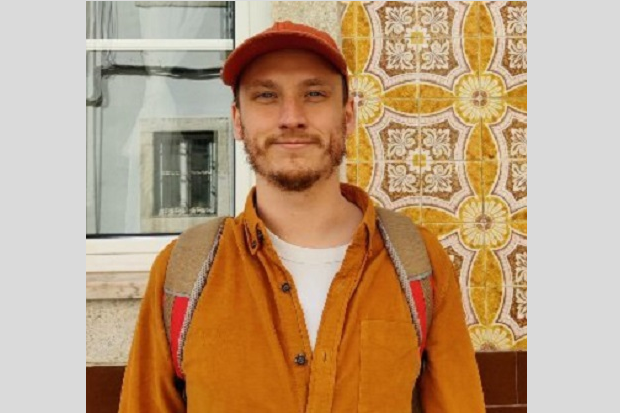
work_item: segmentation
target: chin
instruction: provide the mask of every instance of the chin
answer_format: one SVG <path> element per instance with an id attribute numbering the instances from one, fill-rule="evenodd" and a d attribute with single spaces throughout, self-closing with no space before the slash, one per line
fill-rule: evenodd
<path id="1" fill-rule="evenodd" d="M 301 192 L 311 188 L 315 183 L 330 176 L 333 172 L 323 168 L 302 168 L 304 169 L 298 168 L 292 169 L 273 169 L 268 171 L 264 175 L 267 180 L 282 190 L 293 192 Z"/>

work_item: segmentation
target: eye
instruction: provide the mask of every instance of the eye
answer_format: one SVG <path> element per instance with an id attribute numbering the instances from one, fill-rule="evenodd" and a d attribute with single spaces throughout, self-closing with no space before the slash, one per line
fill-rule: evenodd
<path id="1" fill-rule="evenodd" d="M 276 93 L 272 91 L 262 91 L 264 92 L 259 92 L 254 95 L 255 100 L 256 99 L 263 100 L 271 100 L 277 97 Z"/>
<path id="2" fill-rule="evenodd" d="M 307 92 L 307 96 L 311 98 L 317 98 L 326 97 L 327 95 L 325 92 L 316 90 L 315 91 L 311 91 Z"/>

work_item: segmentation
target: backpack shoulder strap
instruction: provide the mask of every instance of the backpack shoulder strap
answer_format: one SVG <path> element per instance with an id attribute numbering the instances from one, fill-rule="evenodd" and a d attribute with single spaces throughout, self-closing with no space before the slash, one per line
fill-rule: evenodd
<path id="1" fill-rule="evenodd" d="M 216 253 L 224 226 L 227 217 L 218 217 L 188 229 L 179 236 L 173 249 L 167 268 L 164 286 L 163 309 L 164 323 L 169 344 L 173 365 L 178 379 L 184 379 L 184 374 L 182 370 L 183 350 L 187 333 L 191 319 L 199 297 L 206 284 L 209 271 Z"/>
<path id="2" fill-rule="evenodd" d="M 399 213 L 384 208 L 376 207 L 378 218 L 378 227 L 384 240 L 386 249 L 394 265 L 407 300 L 417 335 L 421 355 L 425 349 L 427 334 L 432 319 L 433 301 L 433 293 L 431 277 L 432 269 L 424 241 L 417 226 L 407 217 Z"/>

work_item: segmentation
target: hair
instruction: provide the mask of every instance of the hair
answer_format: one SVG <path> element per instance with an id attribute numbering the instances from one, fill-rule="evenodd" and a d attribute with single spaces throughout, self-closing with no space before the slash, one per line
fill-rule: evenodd
<path id="1" fill-rule="evenodd" d="M 347 103 L 349 96 L 349 87 L 346 78 L 341 74 L 342 86 L 342 93 L 343 107 Z M 238 76 L 233 89 L 234 99 L 234 103 L 237 108 L 239 108 L 239 97 L 240 81 L 242 77 L 242 73 Z"/>

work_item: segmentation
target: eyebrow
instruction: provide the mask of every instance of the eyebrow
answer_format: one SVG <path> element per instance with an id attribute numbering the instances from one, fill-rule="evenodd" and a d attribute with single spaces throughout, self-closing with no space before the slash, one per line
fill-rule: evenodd
<path id="1" fill-rule="evenodd" d="M 262 80 L 258 79 L 260 80 L 255 80 L 245 86 L 247 89 L 264 87 L 263 88 L 275 89 L 277 86 L 275 82 L 271 80 Z M 330 86 L 328 82 L 327 83 L 324 79 L 316 78 L 305 79 L 301 84 L 303 86 Z"/>
<path id="2" fill-rule="evenodd" d="M 306 80 L 302 82 L 302 85 L 307 86 L 330 86 L 328 82 L 327 83 L 324 79 L 316 78 L 312 78 Z"/>
<path id="3" fill-rule="evenodd" d="M 253 81 L 244 87 L 247 88 L 256 88 L 261 87 L 273 89 L 276 88 L 276 83 L 271 80 L 255 80 Z"/>

